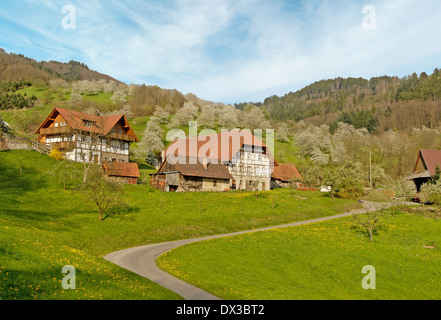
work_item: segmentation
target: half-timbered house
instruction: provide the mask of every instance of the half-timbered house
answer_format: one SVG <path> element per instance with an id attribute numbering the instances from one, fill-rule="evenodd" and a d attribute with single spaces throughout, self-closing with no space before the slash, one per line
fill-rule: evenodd
<path id="1" fill-rule="evenodd" d="M 81 162 L 101 164 L 106 161 L 125 162 L 129 162 L 129 152 L 130 144 L 139 141 L 135 133 L 124 115 L 98 116 L 60 108 L 55 108 L 40 126 L 36 132 L 38 135 L 38 142 L 44 144 L 52 149 L 56 148 L 60 150 L 66 159 L 76 162 Z"/>
<path id="2" fill-rule="evenodd" d="M 234 130 L 214 135 L 194 137 L 174 141 L 163 153 L 162 162 L 157 174 L 152 175 L 150 185 L 163 191 L 223 191 L 231 189 L 256 190 L 271 190 L 271 175 L 274 165 L 277 165 L 268 147 L 260 140 L 246 130 Z"/>

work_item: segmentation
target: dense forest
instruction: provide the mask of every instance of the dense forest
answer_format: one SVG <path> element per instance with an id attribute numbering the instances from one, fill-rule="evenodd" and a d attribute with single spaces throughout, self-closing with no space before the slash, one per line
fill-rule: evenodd
<path id="1" fill-rule="evenodd" d="M 282 97 L 274 96 L 265 99 L 263 103 L 254 103 L 258 106 L 268 110 L 272 119 L 280 120 L 289 119 L 295 121 L 304 120 L 309 123 L 316 125 L 327 124 L 334 130 L 338 122 L 342 122 L 353 125 L 357 128 L 366 128 L 370 132 L 384 132 L 389 130 L 410 131 L 416 127 L 438 128 L 441 123 L 441 71 L 436 68 L 430 76 L 423 72 L 419 76 L 415 73 L 402 79 L 388 76 L 376 77 L 369 80 L 358 78 L 337 79 L 320 81 L 310 85 L 296 92 L 289 93 Z M 235 105 L 242 110 L 248 103 Z"/>

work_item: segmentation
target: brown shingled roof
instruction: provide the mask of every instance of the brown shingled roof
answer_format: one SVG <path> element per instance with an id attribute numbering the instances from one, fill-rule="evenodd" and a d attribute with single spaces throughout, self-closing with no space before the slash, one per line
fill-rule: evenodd
<path id="1" fill-rule="evenodd" d="M 208 164 L 207 169 L 200 163 L 196 164 L 176 164 L 175 166 L 178 171 L 184 176 L 188 176 L 197 177 L 217 179 L 229 180 L 233 178 L 230 174 L 226 166 L 222 164 Z"/>
<path id="2" fill-rule="evenodd" d="M 140 174 L 137 163 L 117 162 L 103 162 L 103 167 L 105 171 L 108 176 L 125 177 L 139 178 Z"/>
<path id="3" fill-rule="evenodd" d="M 65 109 L 61 108 L 54 108 L 50 115 L 47 118 L 40 126 L 36 132 L 36 133 L 40 133 L 40 131 L 50 119 L 56 114 L 60 114 L 70 127 L 75 130 L 82 130 L 82 131 L 99 133 L 105 135 L 107 135 L 117 123 L 121 120 L 123 120 L 125 124 L 129 129 L 130 134 L 135 137 L 135 141 L 139 141 L 135 133 L 128 122 L 128 121 L 124 115 L 119 115 L 101 116 L 88 114 L 72 110 Z M 94 126 L 88 127 L 84 126 L 84 121 L 89 121 L 93 122 Z"/>
<path id="4" fill-rule="evenodd" d="M 208 163 L 206 170 L 202 163 L 196 159 L 192 162 L 187 158 L 181 162 L 173 163 L 175 162 L 170 163 L 167 159 L 164 163 L 159 170 L 157 174 L 164 174 L 172 172 L 180 172 L 183 176 L 200 177 L 204 178 L 223 179 L 232 179 L 228 169 L 225 165 L 216 163 Z"/>
<path id="5" fill-rule="evenodd" d="M 272 178 L 286 182 L 294 181 L 298 181 L 298 180 L 302 181 L 303 179 L 299 172 L 298 171 L 295 165 L 289 164 L 277 164 L 279 165 L 275 166 L 272 174 Z"/>
<path id="6" fill-rule="evenodd" d="M 439 166 L 441 169 L 441 150 L 420 150 L 420 155 L 424 163 L 425 168 L 429 171 L 430 175 L 435 175 L 436 170 L 436 166 Z M 415 168 L 414 172 L 416 170 L 416 166 Z"/>

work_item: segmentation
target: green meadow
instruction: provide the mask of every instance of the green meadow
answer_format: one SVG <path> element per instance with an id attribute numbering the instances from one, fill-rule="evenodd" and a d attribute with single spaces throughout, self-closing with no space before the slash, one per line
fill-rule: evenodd
<path id="1" fill-rule="evenodd" d="M 290 228 L 246 234 L 227 238 L 211 240 L 193 244 L 178 248 L 161 256 L 157 263 L 166 271 L 223 299 L 239 300 L 243 299 L 258 300 L 422 300 L 441 300 L 441 254 L 438 246 L 441 241 L 441 222 L 429 217 L 407 210 L 394 215 L 390 212 L 383 219 L 383 226 L 374 236 L 374 241 L 370 242 L 366 234 L 356 228 L 352 217 Z M 375 290 L 362 288 L 362 279 L 369 275 L 361 273 L 364 266 L 374 266 L 376 281 Z"/>
<path id="2" fill-rule="evenodd" d="M 257 201 L 253 192 L 203 193 L 162 193 L 144 185 L 125 186 L 124 195 L 127 205 L 107 216 L 100 223 L 94 204 L 75 190 L 81 178 L 81 174 L 68 182 L 66 191 L 61 181 L 51 174 L 57 164 L 56 160 L 33 151 L 0 151 L 0 298 L 4 300 L 17 299 L 46 300 L 59 299 L 124 299 L 171 300 L 181 298 L 175 294 L 141 277 L 105 261 L 102 256 L 114 251 L 142 245 L 233 232 L 334 215 L 360 207 L 356 201 L 346 200 L 333 200 L 320 193 L 295 191 L 288 189 L 260 193 Z M 63 277 L 62 268 L 68 264 L 76 268 L 76 290 L 63 290 L 61 285 Z M 141 168 L 147 173 L 153 170 L 146 166 Z"/>

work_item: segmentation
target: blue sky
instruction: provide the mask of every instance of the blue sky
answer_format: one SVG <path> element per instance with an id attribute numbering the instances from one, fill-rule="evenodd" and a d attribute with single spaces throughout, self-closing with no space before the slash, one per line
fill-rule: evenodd
<path id="1" fill-rule="evenodd" d="M 369 77 L 385 75 L 403 76 L 423 72 L 432 73 L 434 69 L 441 66 L 441 0 L 374 0 L 370 1 L 338 0 L 166 0 L 89 1 L 71 0 L 1 0 L 0 5 L 0 47 L 9 52 L 20 53 L 37 60 L 78 61 L 86 63 L 91 69 L 108 74 L 126 83 L 157 85 L 163 88 L 177 89 L 185 94 L 191 92 L 204 99 L 227 103 L 250 101 L 258 102 L 272 95 L 283 95 L 319 80 L 340 77 Z M 61 10 L 66 4 L 75 8 L 75 29 L 64 29 L 62 21 L 68 15 Z M 365 29 L 362 23 L 367 16 L 361 11 L 366 5 L 375 9 L 375 28 Z"/>

